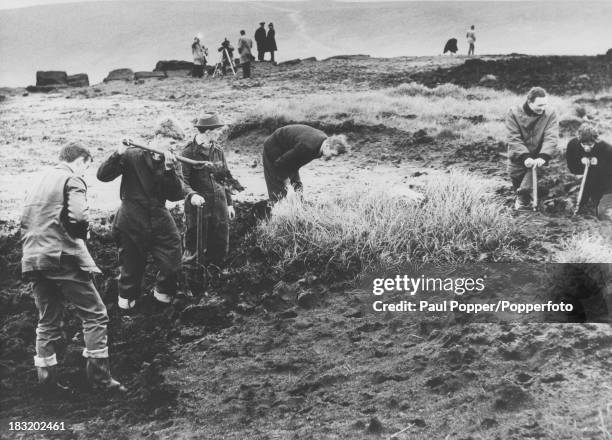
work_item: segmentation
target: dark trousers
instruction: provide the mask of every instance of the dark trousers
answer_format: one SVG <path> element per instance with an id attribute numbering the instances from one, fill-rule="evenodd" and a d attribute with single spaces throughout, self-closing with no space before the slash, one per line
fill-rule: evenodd
<path id="1" fill-rule="evenodd" d="M 270 51 L 271 57 L 270 61 L 273 62 L 275 61 L 274 54 L 275 51 Z"/>
<path id="2" fill-rule="evenodd" d="M 263 50 L 258 49 L 258 61 L 262 62 L 263 60 L 264 62 L 265 55 L 265 51 Z"/>
<path id="3" fill-rule="evenodd" d="M 270 201 L 276 202 L 287 196 L 287 190 L 285 184 L 285 179 L 278 172 L 277 168 L 268 160 L 264 150 L 263 158 L 264 172 L 264 176 L 266 183 Z M 299 174 L 299 170 L 297 170 L 289 175 L 289 180 L 291 184 L 296 192 L 303 192 L 303 185 Z"/>
<path id="4" fill-rule="evenodd" d="M 250 68 L 251 62 L 249 61 L 245 62 L 242 62 L 241 64 L 243 72 L 243 78 L 249 78 L 250 76 Z"/>
<path id="5" fill-rule="evenodd" d="M 137 245 L 132 237 L 121 230 L 115 229 L 114 236 L 118 247 L 120 268 L 120 274 L 118 282 L 118 292 L 121 297 L 131 300 L 140 297 L 142 281 L 145 271 L 147 255 L 146 249 L 150 252 L 156 265 L 159 270 L 156 276 L 155 291 L 172 296 L 176 295 L 178 278 L 181 267 L 181 245 L 179 231 L 169 231 L 163 234 L 157 234 L 151 238 L 148 249 L 141 244 Z"/>
<path id="6" fill-rule="evenodd" d="M 204 65 L 194 64 L 193 67 L 192 71 L 192 75 L 193 77 L 202 78 L 204 74 Z"/>
<path id="7" fill-rule="evenodd" d="M 62 340 L 62 323 L 65 304 L 73 305 L 76 314 L 82 322 L 84 340 L 86 348 L 85 353 L 91 353 L 93 357 L 108 357 L 107 340 L 107 325 L 108 321 L 107 310 L 91 279 L 91 274 L 80 269 L 76 263 L 68 257 L 62 256 L 60 269 L 50 271 L 43 271 L 31 273 L 29 277 L 33 280 L 33 293 L 39 316 L 36 341 L 37 366 L 51 366 L 56 363 L 55 356 L 57 344 Z"/>

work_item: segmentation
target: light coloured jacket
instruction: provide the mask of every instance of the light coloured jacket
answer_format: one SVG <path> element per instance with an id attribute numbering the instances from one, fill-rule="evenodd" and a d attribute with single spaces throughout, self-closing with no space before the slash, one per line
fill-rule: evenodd
<path id="1" fill-rule="evenodd" d="M 75 175 L 68 165 L 61 164 L 42 175 L 32 186 L 27 196 L 21 220 L 21 233 L 23 249 L 22 264 L 22 272 L 42 271 L 59 269 L 62 256 L 68 256 L 73 259 L 80 269 L 91 272 L 100 272 L 89 253 L 84 241 L 87 235 L 88 223 L 88 210 L 86 196 L 86 184 L 81 178 Z"/>
<path id="2" fill-rule="evenodd" d="M 252 41 L 249 37 L 243 36 L 238 41 L 237 45 L 240 56 L 240 62 L 242 63 L 251 61 L 251 49 L 253 45 Z"/>
<path id="3" fill-rule="evenodd" d="M 554 156 L 557 148 L 559 131 L 558 126 L 557 116 L 554 110 L 547 110 L 541 115 L 532 116 L 526 113 L 522 105 L 516 105 L 510 109 L 506 117 L 505 123 L 507 131 L 508 165 L 510 170 L 517 168 L 525 168 L 523 163 L 526 158 L 535 158 L 539 157 L 543 158 L 547 161 Z"/>

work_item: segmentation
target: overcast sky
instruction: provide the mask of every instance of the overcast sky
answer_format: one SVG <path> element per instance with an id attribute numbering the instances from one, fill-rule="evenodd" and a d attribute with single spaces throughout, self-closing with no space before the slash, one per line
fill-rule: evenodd
<path id="1" fill-rule="evenodd" d="M 24 7 L 62 3 L 75 3 L 82 2 L 105 1 L 118 1 L 116 0 L 0 0 L 0 9 L 10 9 Z M 394 0 L 397 1 L 466 1 L 464 0 Z M 474 0 L 477 1 L 526 1 L 524 0 Z M 388 0 L 345 0 L 348 1 L 390 1 Z M 206 0 L 173 0 L 176 1 L 200 1 L 204 2 Z M 118 0 L 121 1 L 143 1 L 141 0 Z M 159 0 L 144 0 L 147 1 L 161 1 Z M 290 0 L 278 0 L 281 1 L 292 1 Z M 526 0 L 529 1 L 539 1 L 537 0 Z M 241 0 L 233 0 L 237 2 Z"/>

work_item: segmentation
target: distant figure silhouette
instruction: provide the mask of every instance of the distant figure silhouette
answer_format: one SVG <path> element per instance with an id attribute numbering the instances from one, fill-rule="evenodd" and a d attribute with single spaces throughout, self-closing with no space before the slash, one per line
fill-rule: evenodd
<path id="1" fill-rule="evenodd" d="M 447 41 L 447 42 L 444 48 L 444 49 L 443 53 L 446 54 L 447 52 L 451 52 L 452 54 L 456 54 L 458 50 L 457 44 L 457 40 L 456 38 L 452 38 Z"/>
<path id="2" fill-rule="evenodd" d="M 469 46 L 468 52 L 468 56 L 474 56 L 475 46 L 476 37 L 475 32 L 475 27 L 473 24 L 470 29 L 467 33 L 466 36 L 467 42 Z"/>
<path id="3" fill-rule="evenodd" d="M 274 52 L 278 50 L 275 38 L 275 32 L 274 28 L 273 23 L 269 23 L 268 28 L 269 26 L 269 29 L 266 38 L 266 51 L 271 53 L 271 60 L 270 60 L 274 65 L 275 61 Z"/>

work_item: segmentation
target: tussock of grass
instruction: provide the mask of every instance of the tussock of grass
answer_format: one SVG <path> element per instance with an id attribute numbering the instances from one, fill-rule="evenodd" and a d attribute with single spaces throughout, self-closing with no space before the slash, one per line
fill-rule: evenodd
<path id="1" fill-rule="evenodd" d="M 353 124 L 367 126 L 384 125 L 390 128 L 411 132 L 424 129 L 430 134 L 435 135 L 446 129 L 452 130 L 462 142 L 478 142 L 490 137 L 499 140 L 504 139 L 506 134 L 503 121 L 508 110 L 511 106 L 519 103 L 525 98 L 506 91 L 499 91 L 483 88 L 466 89 L 450 84 L 445 84 L 432 89 L 416 83 L 408 83 L 392 88 L 372 91 L 328 94 L 328 93 L 313 94 L 304 97 L 274 101 L 267 101 L 246 115 L 237 125 L 259 125 L 267 128 L 280 126 L 292 122 L 317 122 L 337 126 L 349 121 Z M 551 97 L 550 104 L 562 115 L 573 113 L 573 104 L 561 98 Z M 468 120 L 472 117 L 484 117 L 484 123 L 474 124 Z"/>
<path id="2" fill-rule="evenodd" d="M 609 240 L 605 240 L 601 235 L 590 232 L 584 232 L 573 236 L 561 243 L 561 250 L 557 251 L 553 256 L 553 261 L 559 263 L 603 263 L 612 264 L 612 248 L 610 245 Z"/>
<path id="3" fill-rule="evenodd" d="M 402 195 L 379 187 L 357 189 L 341 196 L 326 196 L 317 200 L 303 202 L 295 196 L 278 203 L 274 208 L 272 217 L 258 226 L 258 235 L 261 248 L 278 254 L 284 266 L 296 263 L 333 265 L 339 269 L 366 270 L 381 266 L 390 268 L 407 263 L 463 263 L 476 260 L 483 252 L 488 252 L 489 259 L 496 261 L 515 258 L 513 242 L 520 234 L 509 212 L 492 196 L 486 183 L 465 174 L 454 173 L 424 182 L 419 198 L 410 193 Z"/>

